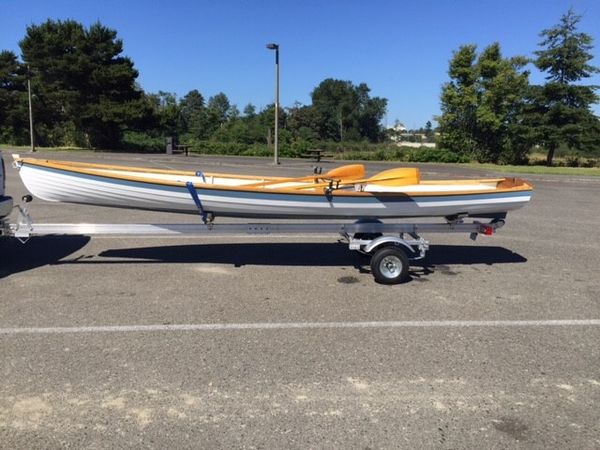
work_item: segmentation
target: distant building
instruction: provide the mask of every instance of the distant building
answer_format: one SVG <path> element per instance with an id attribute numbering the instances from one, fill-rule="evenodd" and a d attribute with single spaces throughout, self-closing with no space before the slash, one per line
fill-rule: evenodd
<path id="1" fill-rule="evenodd" d="M 394 125 L 387 128 L 387 134 L 390 140 L 400 146 L 419 148 L 435 148 L 435 142 L 428 142 L 428 136 L 420 130 L 408 130 L 400 121 L 396 121 Z"/>
<path id="2" fill-rule="evenodd" d="M 394 142 L 398 142 L 402 140 L 401 137 L 402 135 L 407 133 L 408 129 L 401 122 L 397 121 L 396 120 L 395 124 L 387 129 L 387 133 L 390 139 Z"/>
<path id="3" fill-rule="evenodd" d="M 408 130 L 401 122 L 397 121 L 396 121 L 394 125 L 388 128 L 390 130 L 392 130 L 398 133 L 404 133 L 408 131 Z"/>

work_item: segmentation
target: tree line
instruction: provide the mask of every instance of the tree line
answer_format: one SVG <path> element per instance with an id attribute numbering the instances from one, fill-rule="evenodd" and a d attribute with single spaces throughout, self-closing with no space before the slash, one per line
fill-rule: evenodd
<path id="1" fill-rule="evenodd" d="M 0 142 L 15 144 L 29 144 L 27 80 L 32 84 L 35 143 L 44 146 L 74 146 L 90 148 L 117 149 L 132 143 L 164 142 L 164 136 L 177 136 L 181 139 L 212 140 L 220 142 L 271 143 L 274 118 L 274 105 L 269 105 L 259 111 L 253 104 L 246 105 L 241 113 L 223 92 L 207 98 L 197 88 L 178 98 L 170 92 L 146 93 L 136 82 L 138 74 L 131 59 L 122 55 L 123 43 L 116 31 L 96 23 L 87 28 L 74 20 L 49 20 L 44 23 L 27 27 L 25 36 L 20 42 L 21 58 L 9 51 L 0 51 Z M 284 145 L 297 141 L 323 140 L 381 142 L 385 136 L 381 121 L 386 111 L 387 99 L 371 96 L 369 87 L 363 83 L 356 85 L 349 81 L 325 79 L 312 91 L 310 105 L 295 104 L 288 108 L 281 108 L 279 116 L 280 141 Z"/>
<path id="2" fill-rule="evenodd" d="M 123 43 L 115 31 L 98 22 L 88 27 L 72 20 L 48 20 L 42 24 L 29 26 L 20 42 L 21 56 L 9 51 L 0 51 L 0 142 L 22 146 L 29 143 L 27 82 L 31 82 L 35 143 L 41 146 L 70 146 L 104 149 L 161 150 L 166 136 L 176 136 L 181 141 L 193 142 L 203 148 L 223 144 L 217 150 L 252 145 L 265 149 L 273 142 L 274 104 L 260 108 L 248 103 L 241 112 L 222 91 L 207 98 L 196 88 L 179 98 L 170 92 L 146 93 L 137 82 L 138 73 L 131 58 L 123 56 Z M 533 147 L 547 151 L 547 163 L 551 164 L 558 148 L 565 148 L 600 157 L 600 122 L 590 108 L 598 99 L 596 86 L 584 84 L 584 80 L 600 70 L 591 64 L 593 43 L 591 36 L 576 29 L 581 17 L 569 9 L 557 25 L 541 32 L 541 42 L 533 60 L 521 56 L 505 57 L 498 42 L 479 51 L 475 45 L 463 45 L 454 53 L 449 65 L 449 81 L 442 86 L 439 126 L 434 130 L 430 121 L 413 135 L 424 135 L 426 140 L 435 140 L 441 150 L 426 152 L 433 158 L 468 160 L 499 163 L 521 163 L 526 161 Z M 381 123 L 387 108 L 387 99 L 372 96 L 367 84 L 335 79 L 325 79 L 311 91 L 311 105 L 296 103 L 279 111 L 279 141 L 284 153 L 317 145 L 336 143 L 351 148 L 356 144 L 399 141 L 398 131 L 384 129 Z M 529 84 L 528 63 L 532 63 L 547 77 L 544 85 Z"/>
<path id="3" fill-rule="evenodd" d="M 536 56 L 532 61 L 522 56 L 503 58 L 499 42 L 492 44 L 478 54 L 476 45 L 463 45 L 455 52 L 449 64 L 449 82 L 443 84 L 441 98 L 441 115 L 439 119 L 440 147 L 485 162 L 524 163 L 532 147 L 537 146 L 547 151 L 546 163 L 551 166 L 557 149 L 561 146 L 587 154 L 600 155 L 600 120 L 592 112 L 591 105 L 597 102 L 596 86 L 581 84 L 583 80 L 600 70 L 589 63 L 592 58 L 592 37 L 576 29 L 581 17 L 570 10 L 561 17 L 560 24 L 541 32 L 540 49 L 534 52 Z M 529 85 L 529 73 L 525 68 L 530 61 L 545 75 L 546 82 L 542 85 Z"/>

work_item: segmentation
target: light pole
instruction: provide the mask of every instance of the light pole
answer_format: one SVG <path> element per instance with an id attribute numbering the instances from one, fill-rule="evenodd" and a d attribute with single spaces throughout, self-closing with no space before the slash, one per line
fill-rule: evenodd
<path id="1" fill-rule="evenodd" d="M 28 94 L 29 114 L 30 136 L 30 150 L 35 153 L 34 133 L 33 122 L 32 103 L 31 88 L 29 68 L 28 69 L 28 77 L 27 82 Z"/>
<path id="2" fill-rule="evenodd" d="M 265 46 L 271 50 L 275 50 L 275 67 L 276 73 L 275 96 L 275 103 L 274 138 L 274 164 L 277 165 L 279 164 L 278 150 L 278 121 L 279 99 L 279 45 L 274 43 L 270 43 Z"/>

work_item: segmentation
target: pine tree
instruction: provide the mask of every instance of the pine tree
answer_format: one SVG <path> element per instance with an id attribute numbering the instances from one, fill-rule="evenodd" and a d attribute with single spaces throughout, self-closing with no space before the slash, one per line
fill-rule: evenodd
<path id="1" fill-rule="evenodd" d="M 37 96 L 36 111 L 38 132 L 42 129 L 47 145 L 79 145 L 96 148 L 114 148 L 120 144 L 122 131 L 144 117 L 148 112 L 140 91 L 134 82 L 138 74 L 129 58 L 121 55 L 124 44 L 117 37 L 117 32 L 98 23 L 93 24 L 88 28 L 73 20 L 59 21 L 49 20 L 42 24 L 28 26 L 25 38 L 20 43 L 24 62 L 30 69 L 32 87 Z"/>
<path id="2" fill-rule="evenodd" d="M 7 51 L 0 51 L 0 142 L 7 143 L 18 144 L 22 145 L 29 142 L 29 131 L 27 117 L 26 67 L 18 61 L 17 57 L 13 52 Z"/>
<path id="3" fill-rule="evenodd" d="M 551 28 L 543 30 L 540 35 L 543 39 L 539 44 L 543 49 L 535 52 L 537 56 L 534 62 L 537 68 L 546 73 L 546 83 L 542 86 L 532 86 L 529 95 L 530 104 L 528 108 L 527 121 L 534 129 L 534 136 L 537 142 L 547 148 L 546 164 L 551 165 L 558 146 L 564 144 L 571 148 L 582 150 L 589 144 L 600 145 L 598 119 L 591 111 L 590 106 L 599 100 L 595 92 L 598 87 L 581 85 L 579 82 L 600 70 L 589 63 L 593 57 L 591 53 L 593 40 L 591 36 L 577 31 L 577 25 L 582 18 L 571 9 L 562 16 L 559 24 Z"/>

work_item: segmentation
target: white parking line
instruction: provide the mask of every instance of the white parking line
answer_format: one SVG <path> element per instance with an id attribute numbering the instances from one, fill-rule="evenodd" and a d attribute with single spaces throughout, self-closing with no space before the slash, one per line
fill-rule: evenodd
<path id="1" fill-rule="evenodd" d="M 383 321 L 361 322 L 322 322 L 240 323 L 188 324 L 174 324 L 95 326 L 65 327 L 34 327 L 0 328 L 0 335 L 37 334 L 104 333 L 160 332 L 219 331 L 311 329 L 386 328 L 422 328 L 445 327 L 455 328 L 466 327 L 533 327 L 556 326 L 600 326 L 600 320 L 595 319 L 587 320 L 509 320 L 487 321 Z"/>

